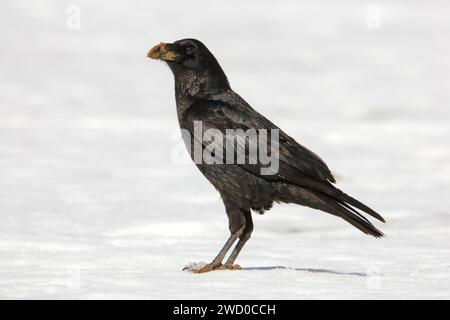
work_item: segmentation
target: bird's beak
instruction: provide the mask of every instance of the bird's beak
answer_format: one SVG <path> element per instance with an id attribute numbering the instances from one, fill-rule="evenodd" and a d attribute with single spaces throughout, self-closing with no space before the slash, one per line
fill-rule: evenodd
<path id="1" fill-rule="evenodd" d="M 166 61 L 175 61 L 176 59 L 176 54 L 174 51 L 170 50 L 170 45 L 171 44 L 161 43 L 152 48 L 148 53 L 147 56 L 148 57 L 152 59 L 158 59 Z"/>

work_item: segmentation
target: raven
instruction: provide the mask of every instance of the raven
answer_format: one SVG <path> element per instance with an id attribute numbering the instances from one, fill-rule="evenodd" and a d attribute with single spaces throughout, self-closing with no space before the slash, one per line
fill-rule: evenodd
<path id="1" fill-rule="evenodd" d="M 384 235 L 362 215 L 361 211 L 385 223 L 382 216 L 364 204 L 343 192 L 334 186 L 335 180 L 329 168 L 319 156 L 298 143 L 274 124 L 256 111 L 242 98 L 231 89 L 226 75 L 214 56 L 203 43 L 195 39 L 183 39 L 170 43 L 161 43 L 153 47 L 148 53 L 149 58 L 162 60 L 166 62 L 174 75 L 176 104 L 179 123 L 182 131 L 190 133 L 194 140 L 184 140 L 193 160 L 193 152 L 196 143 L 200 144 L 200 149 L 204 151 L 208 146 L 201 135 L 196 134 L 195 123 L 201 123 L 201 132 L 211 129 L 224 133 L 230 129 L 250 130 L 255 129 L 278 130 L 278 141 L 272 142 L 276 149 L 278 164 L 277 170 L 269 174 L 262 174 L 263 163 L 258 159 L 249 164 L 251 158 L 246 154 L 246 162 L 223 163 L 218 162 L 208 163 L 195 161 L 198 168 L 219 192 L 224 203 L 229 222 L 230 237 L 212 262 L 202 267 L 192 269 L 197 273 L 226 269 L 240 269 L 239 265 L 233 265 L 236 258 L 253 231 L 252 210 L 262 213 L 272 207 L 273 202 L 293 203 L 317 209 L 342 218 L 364 233 L 378 238 Z M 249 146 L 249 138 L 233 142 L 244 147 Z M 237 244 L 225 263 L 222 263 L 227 253 L 238 239 Z M 256 132 L 257 138 L 261 138 L 260 130 Z M 225 135 L 224 142 L 229 138 Z M 262 148 L 259 144 L 255 148 Z"/>

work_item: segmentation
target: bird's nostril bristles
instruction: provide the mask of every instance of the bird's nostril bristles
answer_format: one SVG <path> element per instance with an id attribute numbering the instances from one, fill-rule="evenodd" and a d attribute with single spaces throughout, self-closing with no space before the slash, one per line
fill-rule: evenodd
<path id="1" fill-rule="evenodd" d="M 147 56 L 150 58 L 159 60 L 170 61 L 176 61 L 176 53 L 168 49 L 166 44 L 164 43 L 160 43 L 152 48 L 149 52 Z"/>

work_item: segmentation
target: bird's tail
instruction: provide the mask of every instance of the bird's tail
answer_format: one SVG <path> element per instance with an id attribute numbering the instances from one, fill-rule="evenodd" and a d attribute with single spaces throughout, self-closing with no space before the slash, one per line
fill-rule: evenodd
<path id="1" fill-rule="evenodd" d="M 283 202 L 296 203 L 302 205 L 311 207 L 337 216 L 345 220 L 364 233 L 379 238 L 384 234 L 374 226 L 360 211 L 368 214 L 383 222 L 385 222 L 382 216 L 364 204 L 331 185 L 321 185 L 320 190 L 309 188 L 300 187 L 291 185 L 287 186 L 285 185 L 282 192 L 283 196 L 279 200 Z"/>
<path id="2" fill-rule="evenodd" d="M 351 201 L 346 201 L 342 199 L 333 198 L 327 195 L 315 192 L 315 196 L 321 200 L 323 206 L 322 210 L 342 218 L 364 233 L 371 235 L 377 238 L 381 238 L 385 235 L 379 230 L 366 218 L 357 210 L 355 208 L 359 209 L 364 212 L 376 217 L 381 221 L 385 222 L 383 218 L 377 213 L 365 205 L 345 194 L 342 198 L 348 199 Z"/>

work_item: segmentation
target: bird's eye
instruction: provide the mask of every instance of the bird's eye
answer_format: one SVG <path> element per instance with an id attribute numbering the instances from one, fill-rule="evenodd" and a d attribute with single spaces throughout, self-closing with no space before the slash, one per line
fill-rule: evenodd
<path id="1" fill-rule="evenodd" d="M 195 47 L 193 46 L 187 46 L 185 50 L 187 55 L 193 54 L 195 51 Z"/>

